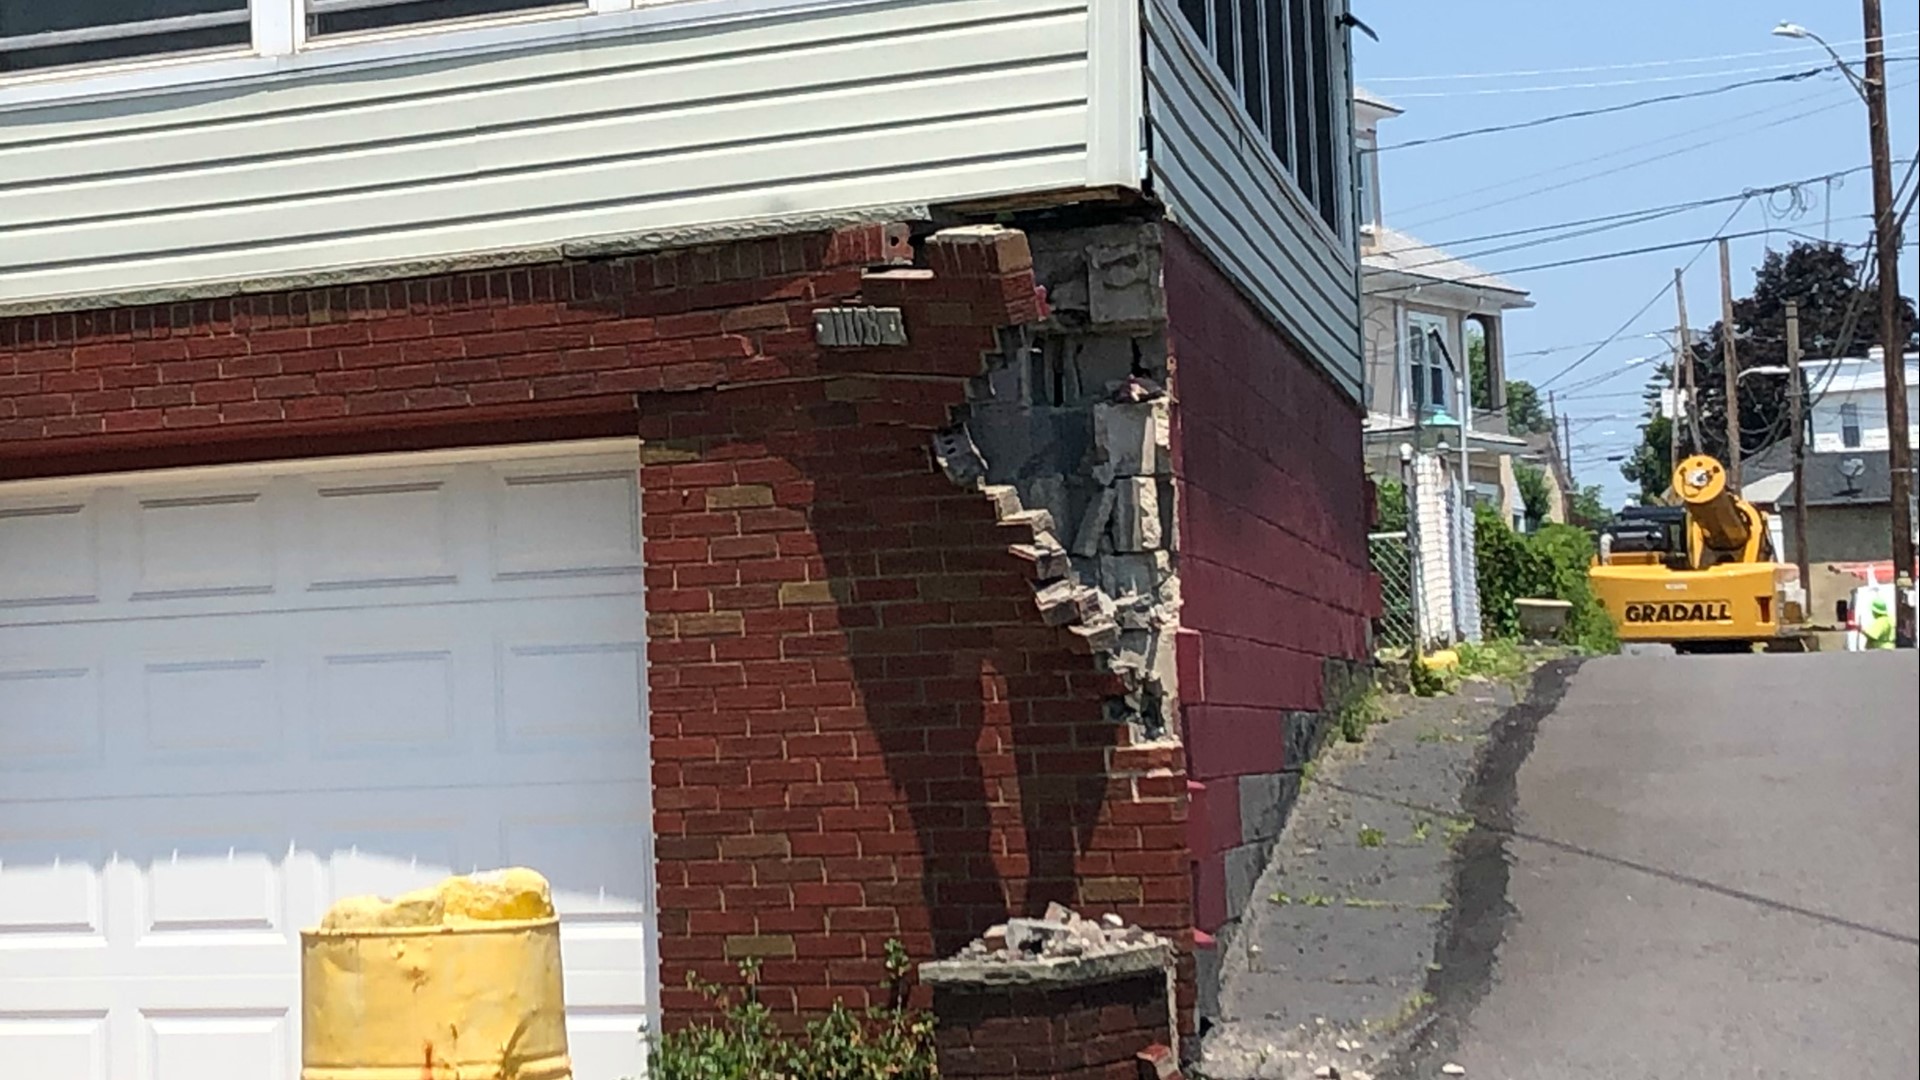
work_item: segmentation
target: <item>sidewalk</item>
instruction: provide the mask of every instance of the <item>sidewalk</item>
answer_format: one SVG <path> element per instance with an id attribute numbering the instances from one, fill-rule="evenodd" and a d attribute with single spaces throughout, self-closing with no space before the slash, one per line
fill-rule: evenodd
<path id="1" fill-rule="evenodd" d="M 1450 852 L 1471 830 L 1465 800 L 1495 723 L 1517 703 L 1513 688 L 1496 682 L 1468 681 L 1453 694 L 1431 698 L 1395 696 L 1384 699 L 1388 719 L 1369 728 L 1364 743 L 1334 743 L 1316 764 L 1269 866 L 1260 880 L 1241 930 L 1223 949 L 1219 1016 L 1204 1038 L 1194 1074 L 1212 1080 L 1292 1080 L 1317 1076 L 1365 1080 L 1398 1047 L 1415 1038 L 1429 1017 L 1429 980 L 1437 975 L 1436 948 L 1450 925 L 1454 867 Z"/>

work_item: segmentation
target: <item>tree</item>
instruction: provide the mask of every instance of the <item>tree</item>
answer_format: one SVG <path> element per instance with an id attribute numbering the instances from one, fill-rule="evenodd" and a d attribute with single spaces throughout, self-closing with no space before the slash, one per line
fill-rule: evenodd
<path id="1" fill-rule="evenodd" d="M 1506 383 L 1507 403 L 1506 412 L 1509 433 L 1516 435 L 1552 433 L 1553 422 L 1543 408 L 1538 391 L 1532 383 L 1522 380 L 1511 380 Z"/>
<path id="2" fill-rule="evenodd" d="M 1590 530 L 1596 530 L 1613 516 L 1605 505 L 1600 485 L 1588 485 L 1572 493 L 1568 499 L 1568 510 L 1569 524 Z"/>
<path id="3" fill-rule="evenodd" d="M 1741 369 L 1785 364 L 1785 305 L 1789 300 L 1799 303 L 1803 356 L 1809 360 L 1864 356 L 1877 339 L 1875 292 L 1863 286 L 1845 247 L 1828 243 L 1795 241 L 1785 253 L 1770 250 L 1756 271 L 1752 293 L 1735 301 L 1733 333 Z M 1701 450 L 1732 466 L 1736 463 L 1726 446 L 1726 403 L 1722 341 L 1728 329 L 1718 321 L 1693 347 L 1697 419 L 1691 427 L 1697 427 Z M 1749 459 L 1788 434 L 1787 382 L 1778 376 L 1754 375 L 1739 384 L 1740 460 Z M 1665 491 L 1671 478 L 1670 424 L 1659 418 L 1657 408 L 1650 408 L 1641 444 L 1622 468 L 1623 475 L 1639 484 L 1644 498 L 1651 498 Z M 1661 365 L 1649 391 L 1650 403 L 1670 384 L 1672 365 Z M 1907 337 L 1915 324 L 1913 301 L 1902 298 L 1902 318 Z M 1682 451 L 1691 451 L 1691 431 L 1682 428 Z"/>
<path id="4" fill-rule="evenodd" d="M 1531 525 L 1546 521 L 1551 509 L 1551 501 L 1544 470 L 1537 466 L 1516 461 L 1514 468 L 1516 485 L 1522 501 L 1525 518 Z"/>

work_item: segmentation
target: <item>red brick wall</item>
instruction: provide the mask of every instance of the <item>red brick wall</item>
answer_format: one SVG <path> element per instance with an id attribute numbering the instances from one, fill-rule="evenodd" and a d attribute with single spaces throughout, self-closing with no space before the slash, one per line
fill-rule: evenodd
<path id="1" fill-rule="evenodd" d="M 1039 618 L 1004 528 L 983 496 L 954 487 L 932 468 L 927 447 L 1002 326 L 1038 317 L 1024 238 L 971 237 L 928 244 L 929 270 L 865 271 L 906 254 L 904 232 L 872 228 L 638 257 L 211 302 L 0 321 L 0 478 L 621 433 L 642 435 L 662 971 L 669 1009 L 695 1005 L 680 988 L 688 969 L 721 980 L 741 955 L 765 957 L 763 998 L 777 1007 L 859 1003 L 882 981 L 882 944 L 897 937 L 920 959 L 947 952 L 1007 914 L 1061 900 L 1178 935 L 1192 926 L 1184 861 L 1185 790 L 1178 750 L 1128 748 L 1124 727 L 1101 719 L 1110 680 Z M 904 306 L 912 347 L 828 354 L 813 344 L 811 309 L 850 301 Z"/>
<path id="2" fill-rule="evenodd" d="M 1139 1080 L 1144 1071 L 1138 1056 L 1151 1047 L 1173 1045 L 1165 974 L 1152 972 L 1092 985 L 1058 988 L 1018 988 L 940 989 L 935 992 L 936 1042 L 942 1080 Z"/>
<path id="3" fill-rule="evenodd" d="M 1174 226 L 1164 230 L 1169 346 L 1176 403 L 1173 432 L 1183 603 L 1180 648 L 1180 693 L 1190 772 L 1194 780 L 1197 925 L 1209 932 L 1227 919 L 1221 853 L 1244 842 L 1237 778 L 1299 768 L 1287 758 L 1287 712 L 1322 709 L 1325 660 L 1363 658 L 1372 592 L 1365 534 L 1368 514 L 1359 407 L 1316 368 Z"/>

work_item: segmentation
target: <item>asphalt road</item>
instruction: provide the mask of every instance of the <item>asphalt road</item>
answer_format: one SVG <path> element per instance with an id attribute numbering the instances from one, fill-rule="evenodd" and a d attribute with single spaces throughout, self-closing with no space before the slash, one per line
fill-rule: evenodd
<path id="1" fill-rule="evenodd" d="M 1563 696 L 1503 731 L 1484 770 L 1475 813 L 1485 823 L 1462 853 L 1455 927 L 1440 951 L 1435 1025 L 1403 1075 L 1436 1077 L 1446 1062 L 1464 1066 L 1469 1080 L 1531 1080 L 1819 1077 L 1910 1078 L 1920 1074 L 1920 768 L 1920 667 L 1909 653 L 1702 657 L 1624 656 L 1591 661 L 1566 680 Z"/>

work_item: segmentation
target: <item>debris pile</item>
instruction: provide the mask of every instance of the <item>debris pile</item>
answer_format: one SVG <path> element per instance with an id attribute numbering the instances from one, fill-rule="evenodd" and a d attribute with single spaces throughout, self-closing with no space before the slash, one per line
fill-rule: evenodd
<path id="1" fill-rule="evenodd" d="M 980 938 L 965 946 L 955 959 L 973 961 L 996 961 L 1008 963 L 1094 957 L 1167 945 L 1166 940 L 1142 928 L 1128 924 L 1112 912 L 1095 921 L 1084 917 L 1064 906 L 1054 902 L 1042 918 L 1015 918 L 991 928 Z"/>

